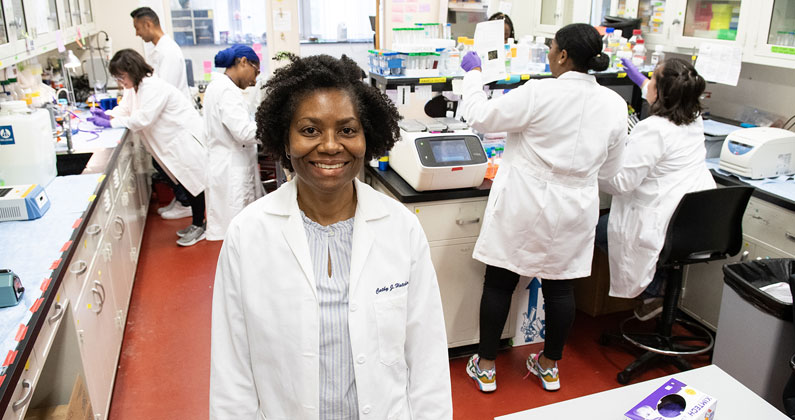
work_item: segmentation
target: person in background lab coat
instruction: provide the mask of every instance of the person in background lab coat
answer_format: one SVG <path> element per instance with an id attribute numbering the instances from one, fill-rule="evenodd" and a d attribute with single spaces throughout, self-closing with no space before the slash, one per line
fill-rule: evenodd
<path id="1" fill-rule="evenodd" d="M 259 73 L 259 59 L 252 48 L 241 45 L 235 45 L 218 53 L 215 57 L 215 67 L 226 68 L 224 74 L 217 77 L 208 85 L 204 98 L 204 113 L 208 152 L 208 181 L 206 193 L 207 209 L 207 240 L 223 240 L 230 220 L 246 206 L 264 194 L 258 171 L 257 154 L 256 124 L 250 116 L 241 90 L 253 86 Z"/>
<path id="2" fill-rule="evenodd" d="M 211 340 L 210 419 L 381 419 L 452 420 L 452 406 L 446 334 L 439 290 L 426 238 L 417 218 L 401 204 L 355 179 L 365 162 L 389 151 L 399 135 L 397 110 L 384 94 L 362 80 L 362 71 L 351 58 L 320 55 L 303 58 L 291 57 L 292 63 L 276 71 L 266 85 L 268 94 L 256 113 L 257 135 L 266 151 L 279 159 L 284 167 L 295 171 L 295 178 L 247 207 L 231 221 L 219 258 L 214 286 Z"/>
<path id="3" fill-rule="evenodd" d="M 183 54 L 177 43 L 167 34 L 162 29 L 157 15 L 150 7 L 141 7 L 132 11 L 130 15 L 133 19 L 133 24 L 137 35 L 145 42 L 151 42 L 154 46 L 147 55 L 147 62 L 153 67 L 155 75 L 176 88 L 193 104 L 187 81 L 186 66 Z M 154 167 L 163 177 L 174 192 L 175 198 L 167 205 L 158 209 L 158 213 L 165 219 L 177 219 L 186 217 L 191 214 L 188 195 L 184 188 L 176 184 L 171 183 L 169 177 L 155 159 Z"/>
<path id="4" fill-rule="evenodd" d="M 177 232 L 177 245 L 190 246 L 205 238 L 204 223 L 205 204 L 204 200 L 206 156 L 204 144 L 204 127 L 201 117 L 184 96 L 172 86 L 153 74 L 153 70 L 139 53 L 131 49 L 117 51 L 109 63 L 109 72 L 125 90 L 120 104 L 106 114 L 100 111 L 93 117 L 88 118 L 96 125 L 106 127 L 125 127 L 140 134 L 143 144 L 173 182 L 183 186 L 189 195 L 192 223 L 188 227 Z"/>
<path id="5" fill-rule="evenodd" d="M 645 86 L 646 98 L 650 105 L 650 116 L 636 125 L 629 138 L 622 166 L 619 172 L 612 177 L 600 181 L 600 189 L 613 195 L 610 213 L 601 217 L 597 229 L 597 245 L 604 249 L 605 241 L 609 251 L 611 281 L 610 296 L 632 298 L 644 294 L 644 304 L 636 308 L 636 316 L 643 321 L 661 312 L 664 279 L 655 274 L 658 255 L 663 246 L 669 220 L 684 194 L 691 192 L 715 188 L 715 183 L 705 163 L 706 153 L 700 96 L 705 90 L 705 81 L 689 62 L 676 58 L 666 60 L 655 68 L 651 80 L 646 79 L 628 60 L 624 62 L 628 75 L 639 86 Z"/>
<path id="6" fill-rule="evenodd" d="M 601 53 L 602 43 L 597 30 L 587 24 L 573 24 L 560 29 L 554 37 L 548 57 L 553 78 L 532 80 L 496 99 L 488 100 L 484 91 L 479 59 L 476 53 L 468 53 L 461 62 L 464 69 L 462 113 L 469 125 L 481 132 L 508 131 L 508 136 L 502 162 L 492 185 L 480 234 L 472 257 L 487 264 L 480 310 L 480 340 L 478 353 L 470 357 L 466 371 L 484 393 L 496 390 L 496 371 L 494 367 L 499 339 L 509 312 L 512 294 L 521 276 L 541 278 L 545 307 L 545 344 L 543 352 L 531 354 L 527 361 L 528 370 L 540 378 L 543 389 L 552 391 L 560 387 L 557 363 L 560 358 L 575 315 L 574 279 L 590 275 L 594 233 L 598 217 L 598 178 L 610 178 L 619 170 L 627 132 L 627 105 L 617 93 L 598 84 L 594 76 L 587 74 L 588 70 L 605 70 L 608 65 L 608 57 Z"/>

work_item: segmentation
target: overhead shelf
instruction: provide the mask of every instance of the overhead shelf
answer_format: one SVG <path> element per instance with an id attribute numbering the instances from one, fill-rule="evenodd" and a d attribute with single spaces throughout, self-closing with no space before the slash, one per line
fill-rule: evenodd
<path id="1" fill-rule="evenodd" d="M 471 2 L 453 1 L 448 2 L 448 10 L 458 12 L 482 12 L 487 9 L 487 5 L 481 2 Z"/>
<path id="2" fill-rule="evenodd" d="M 463 76 L 447 76 L 419 78 L 392 76 L 385 76 L 370 72 L 369 76 L 372 85 L 382 91 L 395 89 L 399 86 L 423 86 L 430 85 L 434 92 L 452 91 L 452 79 L 463 79 Z M 602 72 L 594 74 L 599 84 L 606 86 L 633 86 L 631 104 L 636 110 L 640 110 L 643 104 L 640 90 L 627 76 L 626 72 Z M 552 77 L 551 73 L 542 73 L 540 74 L 512 74 L 510 78 L 487 84 L 492 89 L 513 89 L 522 85 L 528 80 L 548 78 Z M 643 72 L 646 76 L 651 77 L 651 72 Z"/>

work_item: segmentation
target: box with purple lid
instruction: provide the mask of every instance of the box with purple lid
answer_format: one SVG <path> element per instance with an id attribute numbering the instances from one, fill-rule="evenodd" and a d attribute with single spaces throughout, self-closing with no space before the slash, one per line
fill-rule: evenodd
<path id="1" fill-rule="evenodd" d="M 716 399 L 677 380 L 672 378 L 649 395 L 631 409 L 625 413 L 625 420 L 713 420 L 717 403 Z"/>

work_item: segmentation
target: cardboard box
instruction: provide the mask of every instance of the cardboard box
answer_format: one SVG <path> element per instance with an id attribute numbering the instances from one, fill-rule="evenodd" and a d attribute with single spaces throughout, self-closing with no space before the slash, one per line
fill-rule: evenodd
<path id="1" fill-rule="evenodd" d="M 67 404 L 51 407 L 32 409 L 28 410 L 24 420 L 93 420 L 93 412 L 88 393 L 83 380 L 82 375 L 77 375 L 68 406 Z"/>
<path id="2" fill-rule="evenodd" d="M 512 298 L 512 304 L 515 308 L 513 313 L 517 316 L 512 344 L 515 347 L 530 344 L 543 343 L 545 338 L 545 316 L 543 295 L 541 289 L 541 281 L 535 277 L 531 278 L 522 276 Z"/>
<path id="3" fill-rule="evenodd" d="M 43 408 L 33 409 L 28 410 L 25 416 L 25 420 L 65 420 L 68 408 L 68 405 L 59 405 L 59 406 Z"/>
<path id="4" fill-rule="evenodd" d="M 716 399 L 672 378 L 654 391 L 631 409 L 625 413 L 625 420 L 713 420 L 717 403 Z"/>
<path id="5" fill-rule="evenodd" d="M 68 409 L 64 420 L 92 420 L 94 416 L 88 392 L 82 377 L 82 375 L 78 375 L 74 385 L 68 406 Z"/>

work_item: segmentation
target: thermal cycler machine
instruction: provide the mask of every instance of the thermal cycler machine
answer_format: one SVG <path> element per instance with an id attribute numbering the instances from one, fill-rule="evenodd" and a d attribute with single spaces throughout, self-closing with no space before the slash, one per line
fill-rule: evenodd
<path id="1" fill-rule="evenodd" d="M 50 201 L 45 191 L 40 185 L 34 184 L 30 185 L 4 186 L 0 186 L 0 222 L 18 220 L 31 220 L 39 218 L 50 208 Z"/>
<path id="2" fill-rule="evenodd" d="M 784 175 L 789 175 L 795 173 L 795 133 L 784 129 L 767 127 L 755 127 L 735 131 L 729 134 L 724 142 L 720 157 L 719 168 L 744 177 L 755 179 Z"/>
<path id="3" fill-rule="evenodd" d="M 413 188 L 418 191 L 464 188 L 476 187 L 482 184 L 488 165 L 487 158 L 479 137 L 465 127 L 464 123 L 450 119 L 427 120 L 401 120 L 401 137 L 389 153 L 389 166 L 396 172 Z M 437 129 L 446 131 L 432 132 Z"/>

